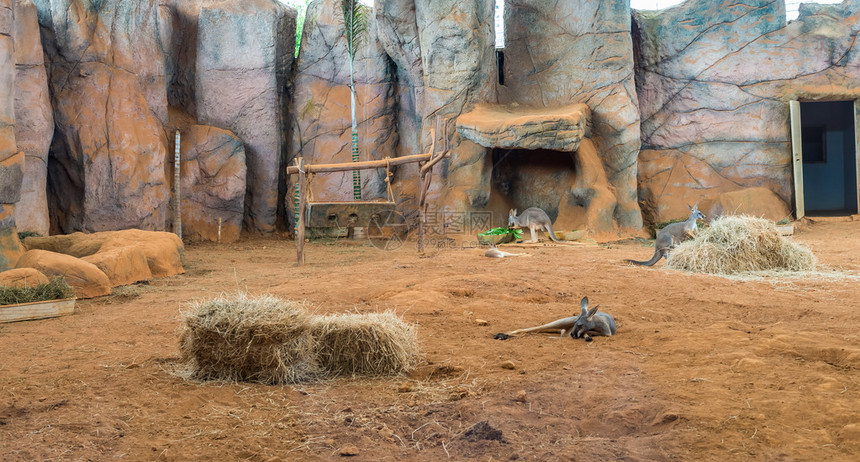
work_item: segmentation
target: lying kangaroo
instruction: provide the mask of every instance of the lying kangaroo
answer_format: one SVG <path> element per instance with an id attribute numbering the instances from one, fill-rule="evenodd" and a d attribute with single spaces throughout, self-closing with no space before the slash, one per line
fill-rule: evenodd
<path id="1" fill-rule="evenodd" d="M 552 227 L 552 223 L 548 215 L 542 209 L 535 207 L 530 207 L 517 217 L 517 209 L 510 210 L 508 223 L 509 227 L 528 227 L 531 235 L 531 242 L 538 242 L 536 234 L 537 229 L 543 230 L 553 242 L 561 243 L 556 237 Z"/>
<path id="2" fill-rule="evenodd" d="M 588 305 L 588 297 L 584 297 L 581 301 L 581 315 L 560 319 L 544 325 L 528 328 L 515 330 L 507 333 L 499 333 L 494 336 L 495 339 L 504 340 L 520 334 L 531 333 L 552 333 L 559 332 L 559 339 L 569 336 L 573 338 L 580 338 L 585 337 L 587 341 L 591 341 L 587 334 L 609 336 L 614 335 L 617 331 L 614 319 L 606 313 L 598 311 L 599 305 L 589 310 Z"/>
<path id="3" fill-rule="evenodd" d="M 658 232 L 655 242 L 655 252 L 651 259 L 647 261 L 638 261 L 627 259 L 626 261 L 637 265 L 652 266 L 664 256 L 669 261 L 669 252 L 671 248 L 689 238 L 694 236 L 697 230 L 697 220 L 700 219 L 704 220 L 706 216 L 697 209 L 697 204 L 691 207 L 691 212 L 689 217 L 686 221 L 672 224 L 665 227 Z"/>
<path id="4" fill-rule="evenodd" d="M 491 246 L 484 254 L 485 257 L 496 258 L 502 258 L 514 256 L 530 256 L 529 254 L 515 253 L 511 253 L 503 251 L 499 249 L 495 246 Z"/>

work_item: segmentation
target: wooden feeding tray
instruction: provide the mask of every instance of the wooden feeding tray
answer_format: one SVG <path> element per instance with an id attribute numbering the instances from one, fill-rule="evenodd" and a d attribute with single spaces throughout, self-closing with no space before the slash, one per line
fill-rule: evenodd
<path id="1" fill-rule="evenodd" d="M 52 300 L 0 306 L 0 323 L 49 318 L 73 314 L 75 310 L 75 297 L 70 299 Z"/>
<path id="2" fill-rule="evenodd" d="M 395 212 L 395 203 L 385 201 L 339 201 L 337 202 L 308 202 L 307 207 L 307 227 L 312 228 L 366 227 L 371 223 L 384 223 Z"/>

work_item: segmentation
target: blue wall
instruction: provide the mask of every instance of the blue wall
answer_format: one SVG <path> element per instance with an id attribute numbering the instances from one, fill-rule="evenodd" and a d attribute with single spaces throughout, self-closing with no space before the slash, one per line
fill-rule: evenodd
<path id="1" fill-rule="evenodd" d="M 843 101 L 839 102 L 801 102 L 801 123 L 803 127 L 816 126 L 824 126 L 825 148 L 826 163 L 803 162 L 803 182 L 806 213 L 837 211 L 845 211 L 849 213 L 857 213 L 857 195 L 855 139 L 854 126 L 854 101 Z M 803 140 L 804 146 L 808 146 L 808 140 Z"/>

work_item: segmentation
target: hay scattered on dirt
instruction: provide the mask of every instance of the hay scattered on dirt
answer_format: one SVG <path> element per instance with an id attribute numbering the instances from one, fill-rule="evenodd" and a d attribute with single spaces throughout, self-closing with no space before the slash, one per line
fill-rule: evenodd
<path id="1" fill-rule="evenodd" d="M 47 283 L 29 287 L 18 287 L 0 286 L 0 305 L 8 305 L 42 301 L 68 299 L 74 297 L 74 290 L 69 286 L 64 277 L 58 276 Z"/>
<path id="2" fill-rule="evenodd" d="M 312 335 L 317 342 L 316 348 L 318 360 L 324 370 L 333 375 L 364 376 L 385 376 L 401 374 L 410 371 L 417 365 L 418 349 L 415 333 L 410 325 L 404 322 L 392 312 L 383 313 L 347 314 L 320 316 L 313 319 Z"/>
<path id="3" fill-rule="evenodd" d="M 325 377 L 344 376 L 366 376 L 371 377 L 395 375 L 413 370 L 418 362 L 418 346 L 413 328 L 392 313 L 349 314 L 320 316 L 308 314 L 303 304 L 267 296 L 253 297 L 240 293 L 195 303 L 190 313 L 186 314 L 180 340 L 181 357 L 187 368 L 186 375 L 193 379 L 259 382 L 269 384 L 293 384 Z"/>
<path id="4" fill-rule="evenodd" d="M 180 351 L 182 359 L 190 369 L 192 378 L 204 380 L 249 381 L 271 384 L 296 383 L 314 379 L 322 373 L 314 353 L 314 341 L 311 335 L 310 317 L 300 303 L 286 301 L 270 296 L 251 297 L 244 293 L 224 295 L 211 300 L 193 303 L 191 311 L 185 315 L 184 328 L 180 337 Z"/>
<path id="5" fill-rule="evenodd" d="M 760 218 L 748 216 L 724 216 L 713 221 L 709 227 L 700 231 L 694 239 L 680 244 L 671 251 L 669 264 L 671 268 L 695 272 L 725 275 L 759 272 L 805 272 L 814 270 L 816 263 L 814 255 L 808 248 L 780 235 L 773 222 Z"/>

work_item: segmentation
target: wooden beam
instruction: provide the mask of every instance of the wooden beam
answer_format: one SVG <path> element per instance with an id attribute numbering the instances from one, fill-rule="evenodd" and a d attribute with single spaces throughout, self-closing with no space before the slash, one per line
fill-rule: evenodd
<path id="1" fill-rule="evenodd" d="M 433 153 L 427 153 L 391 158 L 389 157 L 379 160 L 332 164 L 327 164 L 305 165 L 305 173 L 317 173 L 346 171 L 387 167 L 387 165 L 394 166 L 411 163 L 426 161 L 431 159 Z M 286 168 L 288 175 L 299 173 L 298 166 L 290 166 Z"/>
<path id="2" fill-rule="evenodd" d="M 304 264 L 304 255 L 303 251 L 305 240 L 306 201 L 307 189 L 307 184 L 306 180 L 307 176 L 306 168 L 302 157 L 296 158 L 296 167 L 299 174 L 299 198 L 297 234 L 296 238 L 297 254 L 297 264 L 300 266 Z"/>

